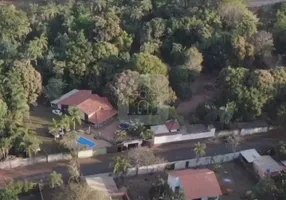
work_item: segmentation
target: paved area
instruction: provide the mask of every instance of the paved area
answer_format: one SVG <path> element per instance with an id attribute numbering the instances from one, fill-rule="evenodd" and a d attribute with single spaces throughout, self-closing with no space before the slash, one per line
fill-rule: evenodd
<path id="1" fill-rule="evenodd" d="M 45 178 L 47 175 L 53 171 L 56 171 L 60 173 L 67 174 L 67 170 L 68 162 L 64 162 L 46 163 L 30 166 L 0 171 L 0 186 L 5 187 L 5 180 L 18 179 L 24 179 L 34 181 L 38 181 Z M 158 156 L 162 157 L 166 160 L 171 162 L 173 161 L 196 158 L 193 149 L 196 141 L 187 141 L 189 142 L 184 142 L 164 145 L 153 148 L 154 153 Z M 107 173 L 112 171 L 112 163 L 116 156 L 123 154 L 121 153 L 113 153 L 115 154 L 110 154 L 98 156 L 95 158 L 84 159 L 80 159 L 81 169 L 83 175 L 90 175 L 100 173 Z M 286 134 L 270 133 L 266 133 L 258 136 L 246 137 L 241 144 L 238 146 L 237 151 L 241 150 L 246 149 L 254 148 L 260 151 L 266 150 L 276 145 L 280 141 L 286 139 Z M 207 146 L 207 155 L 214 155 L 230 153 L 233 151 L 229 145 L 222 142 L 214 142 L 206 140 Z"/>

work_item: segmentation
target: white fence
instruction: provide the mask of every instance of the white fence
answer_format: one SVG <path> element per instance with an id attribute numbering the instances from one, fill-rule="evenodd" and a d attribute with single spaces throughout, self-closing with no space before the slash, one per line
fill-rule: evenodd
<path id="1" fill-rule="evenodd" d="M 180 132 L 173 134 L 175 133 L 171 133 L 168 135 L 155 135 L 154 140 L 154 144 L 161 144 L 175 142 L 190 140 L 215 137 L 215 128 L 212 128 L 208 130 L 200 132 L 194 133 L 188 133 L 188 131 L 184 129 L 186 129 L 186 127 L 182 127 L 182 129 Z"/>
<path id="2" fill-rule="evenodd" d="M 38 163 L 50 163 L 52 162 L 69 160 L 73 157 L 70 154 L 66 153 L 59 153 L 57 154 L 50 154 L 46 156 L 39 156 L 32 158 L 28 158 L 22 159 L 24 158 L 18 158 L 11 160 L 0 162 L 0 169 L 10 169 L 20 167 L 37 164 Z M 89 150 L 79 151 L 78 154 L 78 158 L 87 158 L 92 157 L 95 155 L 102 154 L 106 154 L 106 148 L 104 149 Z"/>
<path id="3" fill-rule="evenodd" d="M 153 165 L 140 167 L 138 169 L 138 173 L 136 168 L 129 168 L 127 173 L 126 176 L 133 176 L 137 174 L 149 174 L 158 172 L 162 172 L 165 171 L 167 166 L 171 166 L 172 165 L 174 166 L 174 170 L 178 170 L 187 168 L 191 168 L 201 166 L 210 165 L 220 163 L 228 162 L 232 161 L 240 156 L 240 152 L 235 152 L 237 153 L 232 153 L 221 155 L 212 156 L 204 157 L 197 159 L 182 160 L 180 161 L 165 163 Z"/>

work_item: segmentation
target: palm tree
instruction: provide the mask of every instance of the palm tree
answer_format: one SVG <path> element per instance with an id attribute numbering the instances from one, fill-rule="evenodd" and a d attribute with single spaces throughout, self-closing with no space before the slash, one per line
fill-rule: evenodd
<path id="1" fill-rule="evenodd" d="M 81 174 L 80 167 L 80 166 L 77 160 L 76 159 L 72 159 L 69 164 L 68 169 L 70 176 L 70 180 L 77 182 L 79 182 Z"/>
<path id="2" fill-rule="evenodd" d="M 19 145 L 19 149 L 24 152 L 25 152 L 28 157 L 32 157 L 32 155 L 36 154 L 39 150 L 40 152 L 40 146 L 42 142 L 37 136 L 35 132 L 30 130 L 30 129 L 26 127 L 23 127 L 19 130 L 23 133 L 19 136 L 21 136 L 21 141 Z"/>
<path id="3" fill-rule="evenodd" d="M 227 139 L 227 141 L 230 145 L 231 144 L 233 152 L 235 153 L 239 144 L 240 144 L 241 140 L 240 136 L 238 135 L 231 135 L 233 136 L 229 136 Z"/>
<path id="4" fill-rule="evenodd" d="M 66 115 L 64 115 L 59 122 L 60 125 L 62 129 L 65 129 L 65 131 L 69 131 L 70 129 L 70 117 Z"/>
<path id="5" fill-rule="evenodd" d="M 50 175 L 50 187 L 52 188 L 56 188 L 54 187 L 59 186 L 63 185 L 63 183 L 62 174 L 56 173 L 58 172 L 53 171 Z"/>
<path id="6" fill-rule="evenodd" d="M 53 136 L 54 134 L 54 138 L 56 141 L 57 135 L 58 137 L 60 130 L 61 132 L 61 128 L 62 128 L 60 123 L 54 119 L 53 120 L 52 125 L 49 129 L 49 131 Z"/>
<path id="7" fill-rule="evenodd" d="M 71 107 L 70 114 L 70 122 L 71 122 L 73 126 L 73 130 L 75 130 L 76 123 L 77 124 L 81 124 L 81 115 L 80 110 L 74 107 L 72 109 Z"/>
<path id="8" fill-rule="evenodd" d="M 80 137 L 79 133 L 75 131 L 72 131 L 63 138 L 62 143 L 64 146 L 70 150 L 73 157 L 77 158 L 78 151 L 80 147 L 78 143 L 78 141 Z"/>
<path id="9" fill-rule="evenodd" d="M 9 151 L 12 147 L 12 141 L 11 137 L 7 138 L 1 138 L 0 143 L 0 157 L 1 159 L 5 159 L 8 155 Z"/>
<path id="10" fill-rule="evenodd" d="M 117 156 L 115 162 L 113 172 L 114 174 L 122 178 L 122 181 L 124 181 L 124 177 L 122 176 L 126 175 L 126 174 L 128 170 L 131 166 L 131 163 L 130 165 L 129 160 L 122 156 Z"/>
<path id="11" fill-rule="evenodd" d="M 60 11 L 59 6 L 54 3 L 49 3 L 45 6 L 42 6 L 41 12 L 42 14 L 41 13 L 42 20 L 48 20 L 55 17 L 58 13 L 59 14 Z"/>
<path id="12" fill-rule="evenodd" d="M 197 142 L 195 145 L 194 151 L 196 155 L 197 161 L 198 163 L 199 158 L 205 156 L 206 154 L 206 144 L 204 143 Z"/>

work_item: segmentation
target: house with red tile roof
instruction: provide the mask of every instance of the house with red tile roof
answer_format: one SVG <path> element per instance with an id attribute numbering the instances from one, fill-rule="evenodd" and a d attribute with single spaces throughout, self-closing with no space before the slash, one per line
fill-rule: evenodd
<path id="1" fill-rule="evenodd" d="M 99 126 L 113 118 L 118 114 L 117 110 L 113 108 L 113 107 L 109 101 L 106 97 L 102 97 L 96 94 L 92 94 L 92 90 L 79 90 L 75 89 L 65 94 L 59 98 L 51 102 L 51 107 L 59 109 L 66 113 L 69 113 L 69 110 L 73 107 L 74 107 L 78 108 L 81 112 L 82 121 L 83 120 L 89 122 L 95 125 L 95 126 Z"/>
<path id="2" fill-rule="evenodd" d="M 179 191 L 183 192 L 186 200 L 218 200 L 222 193 L 219 183 L 214 172 L 208 169 L 188 169 L 184 170 L 174 171 L 168 173 L 168 183 L 172 190 L 176 192 Z"/>

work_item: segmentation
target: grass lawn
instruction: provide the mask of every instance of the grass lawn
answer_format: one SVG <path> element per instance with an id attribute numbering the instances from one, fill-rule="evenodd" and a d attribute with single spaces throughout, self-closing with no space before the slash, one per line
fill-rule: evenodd
<path id="1" fill-rule="evenodd" d="M 65 149 L 56 142 L 55 142 L 53 137 L 50 133 L 49 135 L 48 129 L 51 125 L 52 123 L 52 119 L 59 119 L 59 117 L 58 116 L 53 114 L 51 108 L 46 107 L 41 105 L 36 106 L 38 107 L 34 107 L 30 114 L 30 119 L 28 120 L 27 121 L 31 129 L 35 131 L 43 142 L 42 147 L 41 145 L 41 150 L 40 154 L 44 154 L 49 153 L 47 154 L 63 152 Z"/>

